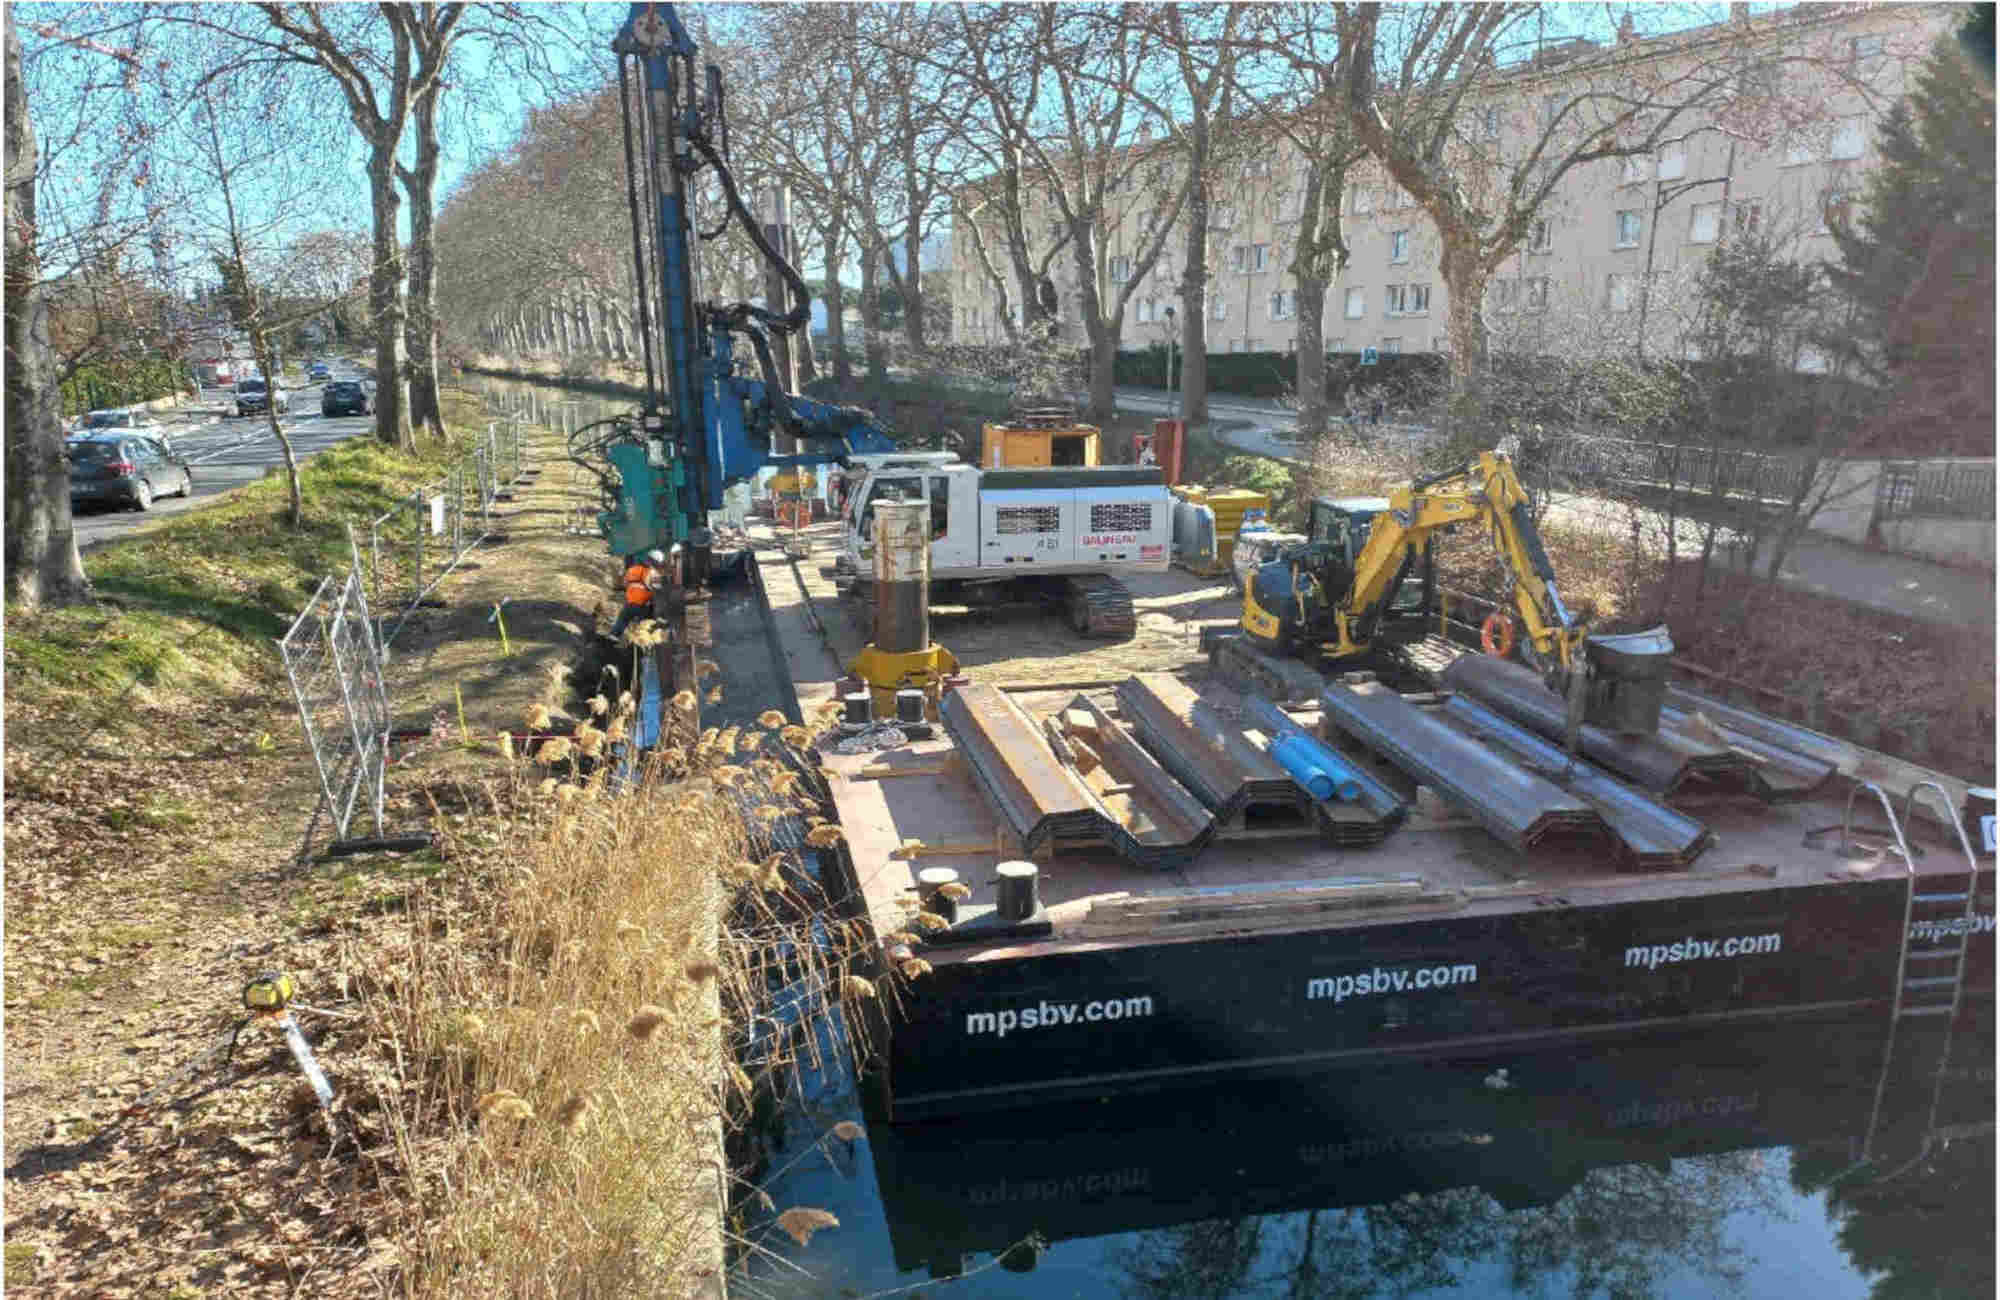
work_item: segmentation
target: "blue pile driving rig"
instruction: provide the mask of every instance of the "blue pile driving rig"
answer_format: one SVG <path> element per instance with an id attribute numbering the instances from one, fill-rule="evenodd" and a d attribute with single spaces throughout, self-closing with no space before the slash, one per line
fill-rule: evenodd
<path id="1" fill-rule="evenodd" d="M 795 334 L 811 320 L 807 284 L 761 229 L 739 193 L 731 168 L 720 69 L 711 62 L 697 78 L 695 46 L 672 4 L 636 3 L 612 45 L 618 62 L 638 320 L 644 355 L 645 395 L 638 411 L 587 426 L 571 436 L 570 455 L 599 477 L 604 505 L 597 522 L 612 554 L 630 557 L 658 548 L 685 557 L 675 577 L 696 585 L 709 573 L 713 540 L 707 515 L 722 506 L 724 490 L 764 469 L 835 464 L 854 453 L 895 451 L 898 443 L 864 410 L 819 402 L 788 391 L 774 361 L 771 339 Z M 783 314 L 753 303 L 697 300 L 698 243 L 720 238 L 732 220 L 740 222 L 752 244 L 781 275 L 793 302 Z M 712 232 L 694 229 L 693 186 L 704 171 L 712 171 L 727 208 L 723 219 Z M 747 342 L 757 375 L 747 373 L 738 338 Z M 778 438 L 794 445 L 789 454 L 773 454 Z"/>

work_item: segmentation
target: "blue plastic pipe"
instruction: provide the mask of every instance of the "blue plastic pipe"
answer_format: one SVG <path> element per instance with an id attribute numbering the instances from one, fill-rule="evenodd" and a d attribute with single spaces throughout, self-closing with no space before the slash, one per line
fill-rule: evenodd
<path id="1" fill-rule="evenodd" d="M 1361 795 L 1361 785 L 1354 771 L 1321 742 L 1307 733 L 1266 698 L 1253 694 L 1245 696 L 1246 712 L 1270 738 L 1269 752 L 1299 785 L 1320 801 L 1336 797 L 1343 802 L 1355 802 Z"/>

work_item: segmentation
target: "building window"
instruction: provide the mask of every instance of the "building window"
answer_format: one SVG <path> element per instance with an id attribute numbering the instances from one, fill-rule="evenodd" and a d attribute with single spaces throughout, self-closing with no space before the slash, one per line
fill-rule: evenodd
<path id="1" fill-rule="evenodd" d="M 1642 214 L 1638 209 L 1621 210 L 1616 213 L 1614 248 L 1633 248 L 1639 244 L 1642 231 Z"/>
<path id="2" fill-rule="evenodd" d="M 1621 176 L 1620 185 L 1642 184 L 1650 179 L 1653 170 L 1652 161 L 1643 155 L 1630 155 L 1622 158 Z"/>
<path id="3" fill-rule="evenodd" d="M 1442 354 L 1449 352 L 1448 339 L 1446 335 L 1433 335 L 1431 339 L 1431 352 Z"/>
<path id="4" fill-rule="evenodd" d="M 1247 340 L 1239 338 L 1231 341 L 1230 351 L 1233 353 L 1245 353 L 1248 349 Z"/>
<path id="5" fill-rule="evenodd" d="M 1626 273 L 1613 273 L 1607 276 L 1607 306 L 1610 311 L 1616 313 L 1630 312 L 1634 306 L 1633 286 L 1636 277 Z"/>
<path id="6" fill-rule="evenodd" d="M 1674 141 L 1663 145 L 1659 151 L 1656 176 L 1662 180 L 1670 180 L 1682 178 L 1686 170 L 1686 141 Z"/>
<path id="7" fill-rule="evenodd" d="M 1348 186 L 1348 211 L 1356 215 L 1367 215 L 1373 212 L 1373 191 L 1358 183 Z"/>
<path id="8" fill-rule="evenodd" d="M 1212 228 L 1225 230 L 1232 229 L 1235 223 L 1235 212 L 1233 206 L 1225 204 L 1218 204 L 1211 209 L 1210 224 Z"/>
<path id="9" fill-rule="evenodd" d="M 1498 139 L 1500 132 L 1500 109 L 1496 106 L 1489 106 L 1480 110 L 1481 125 L 1484 138 L 1491 140 Z"/>
<path id="10" fill-rule="evenodd" d="M 1754 235 L 1759 230 L 1761 222 L 1761 201 L 1743 201 L 1735 204 L 1733 213 L 1735 233 Z"/>
<path id="11" fill-rule="evenodd" d="M 1235 272 L 1244 272 L 1247 266 L 1248 250 L 1246 245 L 1232 245 L 1230 252 L 1230 269 Z"/>
<path id="12" fill-rule="evenodd" d="M 1344 319 L 1362 319 L 1365 314 L 1365 289 L 1357 288 L 1347 288 L 1345 295 L 1344 312 Z"/>
<path id="13" fill-rule="evenodd" d="M 1487 302 L 1490 309 L 1497 312 L 1508 312 L 1513 310 L 1517 299 L 1518 282 L 1510 279 L 1492 281 L 1488 287 Z"/>
<path id="14" fill-rule="evenodd" d="M 1263 271 L 1267 265 L 1270 248 L 1268 244 L 1259 243 L 1250 246 L 1250 271 Z"/>
<path id="15" fill-rule="evenodd" d="M 1548 252 L 1552 246 L 1552 222 L 1545 218 L 1536 220 L 1531 226 L 1529 241 L 1529 252 Z"/>
<path id="16" fill-rule="evenodd" d="M 1227 302 L 1219 295 L 1212 300 L 1211 319 L 1219 322 L 1227 319 Z"/>
<path id="17" fill-rule="evenodd" d="M 1122 284 L 1130 279 L 1130 258 L 1126 256 L 1116 256 L 1110 259 L 1110 277 L 1112 282 L 1116 284 Z"/>
<path id="18" fill-rule="evenodd" d="M 1405 314 L 1416 315 L 1428 314 L 1430 290 L 1429 284 L 1412 284 L 1408 286 L 1405 305 Z"/>
<path id="19" fill-rule="evenodd" d="M 1151 323 L 1155 320 L 1154 311 L 1154 302 L 1150 299 L 1140 299 L 1135 301 L 1135 318 L 1138 323 Z"/>
<path id="20" fill-rule="evenodd" d="M 1864 155 L 1866 117 L 1855 116 L 1842 119 L 1836 124 L 1829 143 L 1829 159 L 1839 161 L 1859 159 Z"/>
<path id="21" fill-rule="evenodd" d="M 1409 232 L 1405 230 L 1390 231 L 1390 249 L 1389 262 L 1394 263 L 1404 263 L 1408 261 L 1409 249 Z"/>
<path id="22" fill-rule="evenodd" d="M 1385 287 L 1384 310 L 1386 315 L 1397 316 L 1404 314 L 1407 300 L 1407 286 L 1400 284 L 1393 284 Z"/>
<path id="23" fill-rule="evenodd" d="M 1798 372 L 1817 374 L 1826 373 L 1829 368 L 1828 360 L 1825 354 L 1812 346 L 1801 346 L 1795 367 Z"/>
<path id="24" fill-rule="evenodd" d="M 1296 294 L 1292 291 L 1279 291 L 1270 295 L 1270 317 L 1273 321 L 1292 319 L 1296 310 Z"/>
<path id="25" fill-rule="evenodd" d="M 1688 241 L 1695 244 L 1711 244 L 1716 242 L 1718 237 L 1721 205 L 1718 201 L 1693 205 L 1690 211 L 1690 221 Z"/>
<path id="26" fill-rule="evenodd" d="M 1522 281 L 1522 305 L 1524 310 L 1533 311 L 1547 310 L 1549 296 L 1549 277 L 1528 277 Z"/>
<path id="27" fill-rule="evenodd" d="M 1882 35 L 1855 36 L 1850 42 L 1850 59 L 1853 75 L 1864 79 L 1873 77 L 1883 64 L 1884 42 Z"/>
<path id="28" fill-rule="evenodd" d="M 1381 341 L 1380 352 L 1384 355 L 1398 355 L 1402 353 L 1403 343 L 1401 336 L 1384 336 Z"/>

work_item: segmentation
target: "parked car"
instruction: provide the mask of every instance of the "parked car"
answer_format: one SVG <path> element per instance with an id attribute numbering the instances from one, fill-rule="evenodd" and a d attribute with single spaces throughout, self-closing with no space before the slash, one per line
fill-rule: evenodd
<path id="1" fill-rule="evenodd" d="M 327 384 L 322 391 L 321 414 L 327 417 L 350 414 L 372 414 L 372 401 L 360 382 L 352 381 L 335 381 Z"/>
<path id="2" fill-rule="evenodd" d="M 268 405 L 274 405 L 278 413 L 289 413 L 289 395 L 281 385 L 267 385 L 265 379 L 253 376 L 244 378 L 237 383 L 235 393 L 235 404 L 238 417 L 264 411 Z"/>
<path id="3" fill-rule="evenodd" d="M 88 504 L 120 504 L 146 511 L 158 495 L 191 495 L 192 475 L 189 464 L 157 439 L 129 432 L 81 435 L 66 441 L 72 509 Z"/>

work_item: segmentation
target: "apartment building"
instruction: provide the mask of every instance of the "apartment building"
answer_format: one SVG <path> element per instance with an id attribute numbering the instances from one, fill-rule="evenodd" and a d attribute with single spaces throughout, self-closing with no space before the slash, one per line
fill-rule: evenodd
<path id="1" fill-rule="evenodd" d="M 1681 113 L 1663 147 L 1640 157 L 1604 159 L 1572 168 L 1539 210 L 1529 238 L 1494 271 L 1481 309 L 1491 347 L 1581 355 L 1626 354 L 1641 343 L 1653 355 L 1686 355 L 1695 273 L 1733 231 L 1755 229 L 1777 237 L 1802 262 L 1836 257 L 1825 214 L 1858 198 L 1877 158 L 1876 127 L 1909 86 L 1936 38 L 1962 19 L 1951 5 L 1807 6 L 1644 40 L 1625 32 L 1602 45 L 1576 38 L 1524 60 L 1467 99 L 1457 137 L 1472 183 L 1506 184 L 1538 140 L 1569 148 L 1588 119 L 1570 125 L 1563 109 L 1583 91 L 1630 84 L 1671 100 L 1697 77 L 1713 87 L 1701 108 Z M 1322 325 L 1327 350 L 1446 351 L 1447 290 L 1439 273 L 1439 234 L 1427 215 L 1371 161 L 1352 169 L 1340 204 L 1351 261 L 1329 287 Z M 1210 353 L 1292 350 L 1298 335 L 1296 280 L 1289 270 L 1303 193 L 1303 162 L 1282 138 L 1248 154 L 1224 175 L 1208 222 L 1207 337 Z M 1175 228 L 1158 261 L 1127 299 L 1121 347 L 1140 349 L 1178 335 L 1185 229 Z M 1157 186 L 1152 196 L 1131 195 L 1099 232 L 1096 280 L 1106 301 L 1126 288 L 1173 176 L 1163 166 L 1143 168 Z M 968 238 L 953 238 L 954 339 L 992 344 L 1006 338 L 995 292 Z M 1066 248 L 1049 263 L 1064 341 L 1082 345 L 1075 260 Z M 1031 245 L 1060 231 L 1052 212 L 1034 204 L 1026 216 Z M 984 234 L 1004 275 L 997 228 Z"/>

